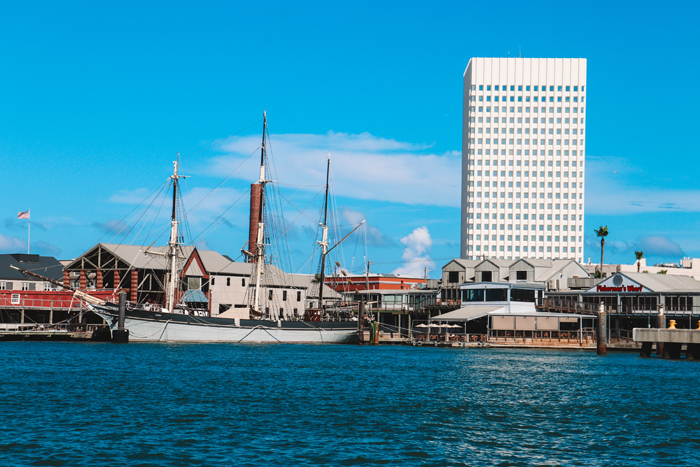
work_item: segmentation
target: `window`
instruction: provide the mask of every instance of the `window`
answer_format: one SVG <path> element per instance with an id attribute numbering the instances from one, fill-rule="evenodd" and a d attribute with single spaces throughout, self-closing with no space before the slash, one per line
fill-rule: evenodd
<path id="1" fill-rule="evenodd" d="M 11 282 L 0 282 L 0 290 L 12 290 L 13 288 L 13 283 Z"/>
<path id="2" fill-rule="evenodd" d="M 483 271 L 482 274 L 482 282 L 492 282 L 492 272 L 490 271 Z"/>
<path id="3" fill-rule="evenodd" d="M 201 277 L 188 277 L 188 290 L 199 290 L 201 287 Z"/>
<path id="4" fill-rule="evenodd" d="M 245 279 L 246 278 L 242 278 L 241 281 L 242 288 L 243 286 L 244 288 L 246 284 Z"/>
<path id="5" fill-rule="evenodd" d="M 484 289 L 471 289 L 467 290 L 463 290 L 462 295 L 462 301 L 468 302 L 479 301 L 484 301 Z"/>
<path id="6" fill-rule="evenodd" d="M 211 278 L 211 285 L 214 286 L 215 284 L 215 278 Z"/>
<path id="7" fill-rule="evenodd" d="M 268 292 L 268 300 L 272 300 L 273 296 L 273 292 L 274 291 L 270 290 Z"/>
<path id="8" fill-rule="evenodd" d="M 479 90 L 482 91 L 483 91 L 483 85 L 479 85 Z"/>
<path id="9" fill-rule="evenodd" d="M 287 292 L 286 290 L 282 292 L 282 300 L 285 301 L 287 300 Z"/>
<path id="10" fill-rule="evenodd" d="M 32 291 L 36 290 L 36 284 L 32 282 L 22 282 L 21 289 L 23 291 Z"/>
<path id="11" fill-rule="evenodd" d="M 229 286 L 230 286 L 231 281 L 230 277 L 227 277 L 226 281 L 226 285 Z"/>
<path id="12" fill-rule="evenodd" d="M 486 302 L 495 301 L 507 301 L 507 289 L 486 289 Z"/>
<path id="13" fill-rule="evenodd" d="M 525 281 L 527 280 L 527 271 L 516 271 L 516 280 L 520 280 Z"/>
<path id="14" fill-rule="evenodd" d="M 297 302 L 300 302 L 301 300 L 301 291 L 297 291 Z"/>
<path id="15" fill-rule="evenodd" d="M 448 282 L 451 283 L 458 283 L 459 279 L 459 272 L 457 271 L 449 271 L 448 274 Z"/>

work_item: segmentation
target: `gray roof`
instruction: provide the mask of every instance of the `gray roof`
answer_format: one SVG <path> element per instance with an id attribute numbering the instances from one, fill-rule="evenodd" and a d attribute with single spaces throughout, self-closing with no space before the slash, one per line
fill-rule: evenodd
<path id="1" fill-rule="evenodd" d="M 318 288 L 315 283 L 312 283 L 315 276 L 307 274 L 288 274 L 287 276 L 290 278 L 296 287 L 305 288 L 307 291 L 307 298 L 318 298 Z M 324 285 L 323 293 L 324 295 L 324 301 L 327 299 L 332 299 L 339 300 L 342 296 L 332 288 L 325 284 Z"/>
<path id="2" fill-rule="evenodd" d="M 47 256 L 20 254 L 0 254 L 0 279 L 7 280 L 36 281 L 40 279 L 25 274 L 10 267 L 10 265 L 32 272 L 56 281 L 61 282 L 63 277 L 63 266 L 56 258 Z"/>
<path id="3" fill-rule="evenodd" d="M 700 282 L 689 276 L 661 274 L 637 273 L 626 273 L 618 273 L 643 286 L 655 292 L 678 293 L 700 293 Z"/>
<path id="4" fill-rule="evenodd" d="M 513 263 L 511 266 L 519 262 L 524 262 L 535 268 L 548 268 L 552 267 L 552 260 L 543 259 L 527 258 L 521 258 Z"/>
<path id="5" fill-rule="evenodd" d="M 444 266 L 443 267 L 443 268 L 448 265 L 452 262 L 454 262 L 458 264 L 466 269 L 472 269 L 482 261 L 480 260 L 470 260 L 458 258 L 454 258 Z"/>
<path id="6" fill-rule="evenodd" d="M 575 260 L 571 259 L 565 259 L 561 260 L 553 260 L 550 269 L 540 276 L 535 279 L 538 281 L 542 281 L 546 282 L 566 267 L 572 263 L 576 264 L 580 269 L 580 270 L 586 274 L 586 277 L 588 277 L 588 272 L 579 264 Z"/>

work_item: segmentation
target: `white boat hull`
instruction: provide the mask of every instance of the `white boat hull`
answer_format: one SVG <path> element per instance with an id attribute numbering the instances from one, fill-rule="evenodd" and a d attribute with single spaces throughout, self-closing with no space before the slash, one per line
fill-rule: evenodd
<path id="1" fill-rule="evenodd" d="M 158 319 L 152 319 L 126 316 L 125 327 L 129 332 L 129 342 L 209 342 L 260 343 L 358 343 L 358 334 L 356 323 L 348 322 L 333 323 L 257 321 L 250 320 L 218 319 L 216 324 L 209 323 L 212 319 L 189 317 L 187 322 L 182 322 L 184 315 L 173 315 L 168 319 L 168 313 L 158 313 Z M 93 311 L 108 322 L 112 330 L 117 329 L 117 320 L 112 310 L 106 311 L 95 305 Z"/>

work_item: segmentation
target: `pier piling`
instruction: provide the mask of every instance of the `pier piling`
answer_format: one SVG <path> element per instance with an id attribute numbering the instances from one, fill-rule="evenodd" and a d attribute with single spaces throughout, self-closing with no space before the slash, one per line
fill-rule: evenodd
<path id="1" fill-rule="evenodd" d="M 607 314 L 605 311 L 604 305 L 605 304 L 601 303 L 599 309 L 597 323 L 597 333 L 596 337 L 597 345 L 597 355 L 603 356 L 607 354 L 607 326 L 606 324 Z"/>
<path id="2" fill-rule="evenodd" d="M 129 331 L 125 327 L 126 294 L 122 291 L 119 295 L 119 303 L 118 322 L 117 329 L 112 331 L 112 343 L 128 343 L 129 339 Z"/>
<path id="3" fill-rule="evenodd" d="M 657 324 L 657 329 L 666 329 L 666 318 L 664 312 L 664 306 L 662 302 L 658 307 Z M 664 342 L 656 342 L 656 356 L 663 356 L 664 352 Z"/>

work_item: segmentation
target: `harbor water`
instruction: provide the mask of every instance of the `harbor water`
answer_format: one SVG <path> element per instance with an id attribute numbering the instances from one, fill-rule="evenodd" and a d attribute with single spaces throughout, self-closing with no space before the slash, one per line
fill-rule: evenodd
<path id="1" fill-rule="evenodd" d="M 605 357 L 581 351 L 466 349 L 390 346 L 258 345 L 191 344 L 185 345 L 3 342 L 0 366 L 0 466 L 85 466 L 378 465 L 502 465 L 602 465 L 700 465 L 700 363 L 641 358 L 631 353 L 612 353 Z"/>

